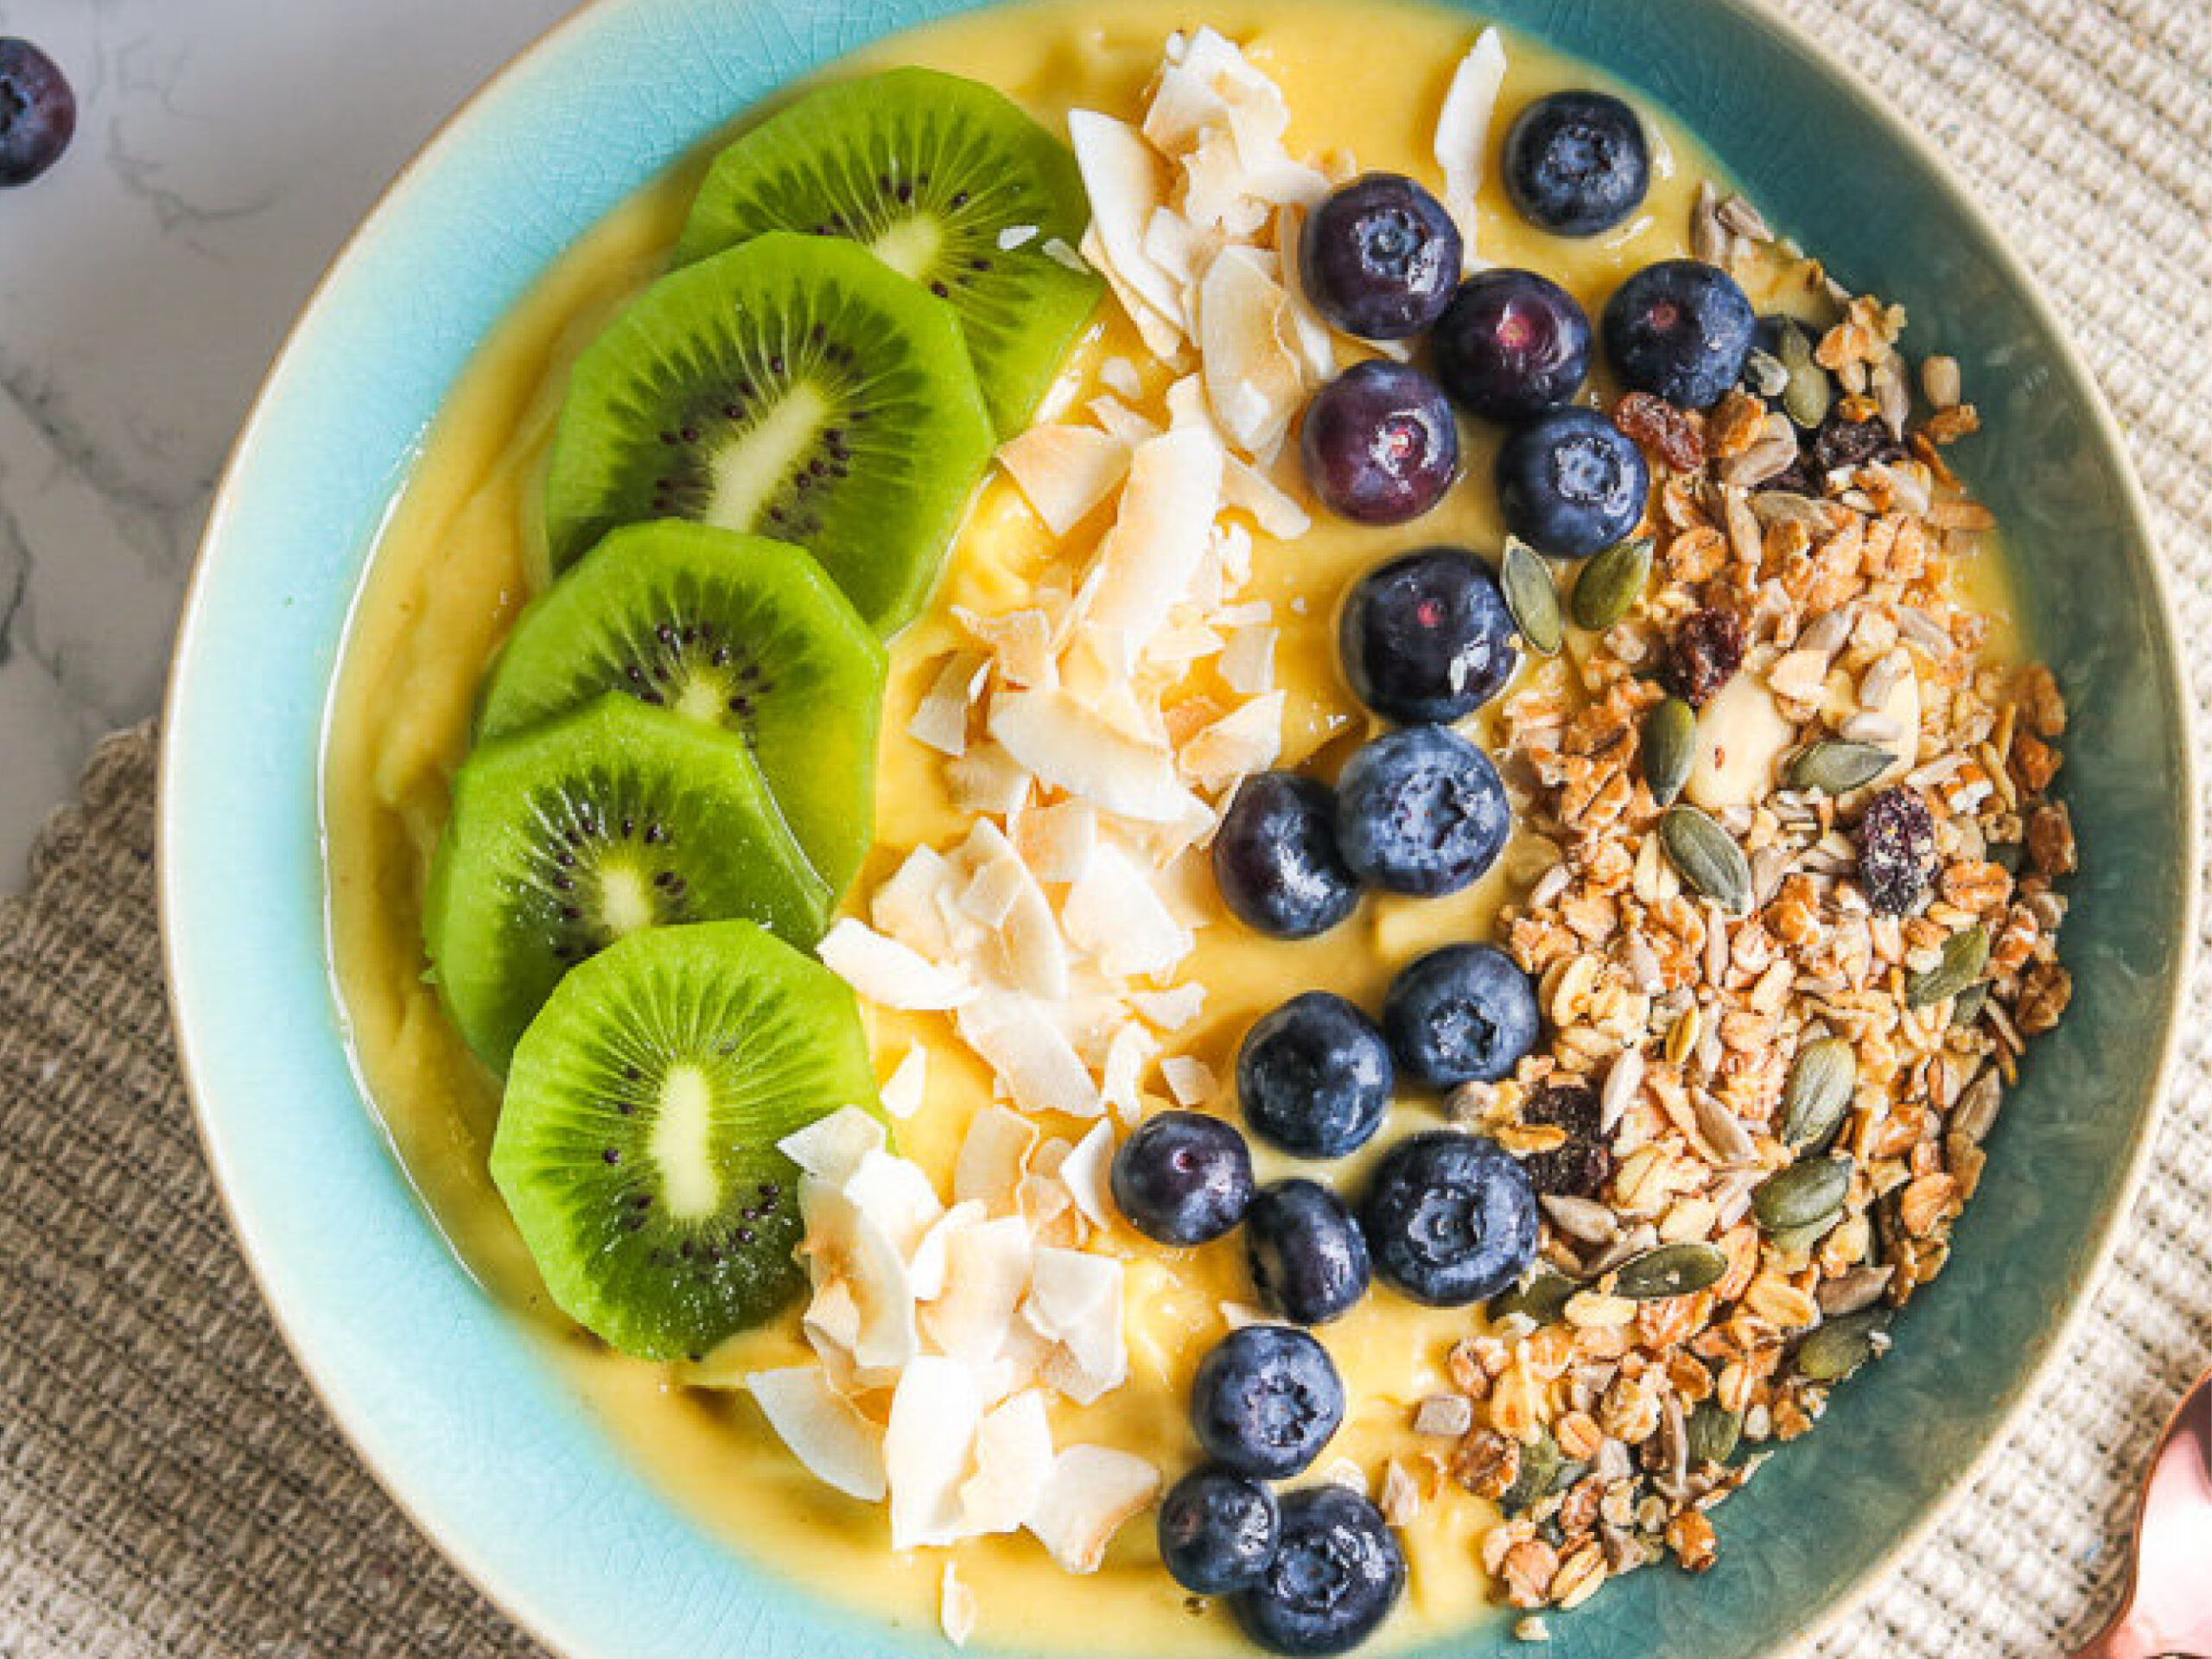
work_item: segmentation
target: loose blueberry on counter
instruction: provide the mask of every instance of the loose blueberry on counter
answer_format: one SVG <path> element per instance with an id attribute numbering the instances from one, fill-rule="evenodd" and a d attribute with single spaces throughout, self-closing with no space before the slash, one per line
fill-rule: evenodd
<path id="1" fill-rule="evenodd" d="M 1443 205 L 1419 184 L 1399 175 L 1371 172 L 1339 187 L 1313 208 L 1306 223 L 1300 248 L 1300 272 L 1308 299 L 1328 321 L 1346 334 L 1370 340 L 1406 338 L 1430 327 L 1448 302 L 1463 268 L 1461 235 Z"/>
<path id="2" fill-rule="evenodd" d="M 1495 861 L 1510 831 L 1511 814 L 1502 781 L 1489 759 L 1475 745 L 1446 727 L 1422 724 L 1388 734 L 1357 750 L 1344 766 L 1338 783 L 1338 842 L 1347 864 L 1363 882 L 1388 891 L 1430 898 L 1459 891 L 1480 878 Z"/>
<path id="3" fill-rule="evenodd" d="M 1508 1076 L 1539 1035 L 1540 1013 L 1532 982 L 1509 955 L 1492 945 L 1464 944 L 1445 946 L 1418 959 L 1397 974 L 1385 997 L 1382 1023 L 1398 1069 L 1417 1082 L 1446 1089 L 1468 1082 L 1495 1082 Z"/>
<path id="4" fill-rule="evenodd" d="M 1124 1141 L 1113 1160 L 1109 1179 L 1116 1202 L 1133 1227 L 1156 1242 L 1178 1247 L 1200 1244 L 1227 1233 L 1242 1219 L 1253 1198 L 1255 1185 L 1249 1151 L 1242 1135 L 1230 1123 L 1198 1113 L 1170 1109 L 1149 1118 Z"/>
<path id="5" fill-rule="evenodd" d="M 1253 1324 L 1232 1332 L 1201 1361 L 1193 1380 L 1191 1405 L 1192 1427 L 1206 1454 L 1234 1471 L 1262 1479 L 1284 1479 L 1309 1467 L 1340 1426 L 1346 1405 L 1342 1381 L 1325 1349 L 1306 1332 L 1278 1325 Z"/>
<path id="6" fill-rule="evenodd" d="M 0 187 L 26 184 L 47 170 L 66 150 L 76 129 L 77 106 L 73 92 L 60 68 L 40 48 L 20 38 L 0 36 Z"/>
<path id="7" fill-rule="evenodd" d="M 1491 567 L 1471 553 L 1455 548 L 1431 548 L 1401 555 L 1367 572 L 1348 594 L 1338 624 L 1339 648 L 1346 678 L 1355 695 L 1371 709 L 1402 723 L 1452 722 L 1471 712 L 1503 689 L 1518 665 L 1515 621 Z"/>
<path id="8" fill-rule="evenodd" d="M 1591 325 L 1582 306 L 1560 286 L 1534 272 L 1510 268 L 1480 272 L 1463 283 L 1433 332 L 1432 341 L 1438 375 L 1448 394 L 1465 410 L 1485 419 L 1510 423 L 1525 420 L 1568 402 L 1581 387 L 1589 371 L 1592 339 Z"/>
<path id="9" fill-rule="evenodd" d="M 1162 1563 L 1181 1587 L 1200 1595 L 1219 1595 L 1256 1584 L 1276 1556 L 1280 1510 L 1273 1491 L 1259 1482 L 1221 1467 L 1202 1466 L 1180 1478 L 1161 1500 L 1155 1524 Z"/>
<path id="10" fill-rule="evenodd" d="M 1649 486 L 1649 467 L 1637 444 L 1593 410 L 1568 405 L 1510 433 L 1497 455 L 1494 479 L 1506 528 L 1541 552 L 1568 559 L 1586 557 L 1624 539 L 1633 531 L 1643 514 Z"/>
<path id="11" fill-rule="evenodd" d="M 1645 134 L 1633 110 L 1619 99 L 1592 91 L 1563 91 L 1538 99 L 1523 109 L 1508 132 L 1503 151 L 1503 181 L 1509 197 L 1530 224 L 1560 235 L 1590 236 L 1608 229 L 1627 219 L 1643 201 L 1649 182 L 1649 157 Z"/>
<path id="12" fill-rule="evenodd" d="M 1357 523 L 1378 526 L 1401 524 L 1432 510 L 1456 475 L 1459 461 L 1458 435 L 1453 413 L 1441 387 L 1415 367 L 1377 359 L 1357 363 L 1315 394 L 1305 415 L 1300 440 L 1304 471 L 1315 494 L 1337 514 Z"/>
<path id="13" fill-rule="evenodd" d="M 1232 1605 L 1241 1626 L 1253 1643 L 1271 1652 L 1292 1656 L 1344 1654 L 1360 1645 L 1382 1624 L 1403 1593 L 1408 1568 L 1401 1547 L 1377 1508 L 1364 1497 L 1340 1486 L 1323 1485 L 1288 1494 L 1281 1502 L 1278 1548 L 1274 1559 L 1257 1585 L 1236 1595 Z"/>
<path id="14" fill-rule="evenodd" d="M 1602 327 L 1607 356 L 1623 383 L 1687 409 L 1707 409 L 1740 380 L 1754 338 L 1758 321 L 1749 299 L 1733 278 L 1713 264 L 1686 258 L 1658 262 L 1633 274 L 1617 289 L 1604 310 Z"/>
<path id="15" fill-rule="evenodd" d="M 1246 1121 L 1261 1138 L 1293 1154 L 1307 1159 L 1336 1158 L 1355 1150 L 1374 1135 L 1388 1109 L 1394 1078 L 1388 1047 L 1380 1031 L 1359 1009 L 1334 994 L 1315 991 L 1296 996 L 1257 1020 L 1244 1039 L 1236 1063 L 1237 1088 Z"/>
<path id="16" fill-rule="evenodd" d="M 1211 844 L 1211 858 L 1218 891 L 1230 911 L 1255 931 L 1275 938 L 1304 939 L 1325 932 L 1348 917 L 1358 900 L 1358 883 L 1343 860 L 1336 838 L 1334 792 L 1319 780 L 1288 770 L 1252 774 L 1241 784 Z"/>
<path id="17" fill-rule="evenodd" d="M 1490 1140 L 1447 1129 L 1417 1134 L 1391 1147 L 1375 1169 L 1359 1213 L 1376 1272 L 1385 1281 L 1415 1300 L 1442 1307 L 1478 1302 L 1516 1282 L 1534 1258 L 1538 1234 L 1537 1208 L 1529 1178 L 1518 1161 Z"/>
<path id="18" fill-rule="evenodd" d="M 1364 1240 L 1350 1211 L 1331 1191 L 1317 1183 L 1299 1178 L 1262 1189 L 1245 1216 L 1244 1234 L 1251 1274 L 1262 1306 L 1301 1326 L 1324 1324 L 1340 1317 L 1357 1303 L 1370 1284 L 1370 1263 Z"/>

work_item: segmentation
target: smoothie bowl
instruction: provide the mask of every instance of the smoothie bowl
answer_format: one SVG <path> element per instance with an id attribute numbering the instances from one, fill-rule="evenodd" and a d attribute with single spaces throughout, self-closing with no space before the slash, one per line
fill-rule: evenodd
<path id="1" fill-rule="evenodd" d="M 870 23 L 632 0 L 585 12 L 502 78 L 428 151 L 342 259 L 279 364 L 226 479 L 187 618 L 166 740 L 162 892 L 181 1042 L 219 1179 L 280 1322 L 363 1456 L 427 1530 L 529 1627 L 568 1654 L 1497 1650 L 1759 1654 L 1800 1637 L 1956 1491 L 2057 1341 L 2123 1206 L 2157 1096 L 2195 896 L 2184 705 L 2138 501 L 2095 395 L 2012 264 L 1911 142 L 1786 37 L 1725 4 L 1679 8 L 1663 36 L 1571 6 L 1331 5 L 896 7 Z"/>

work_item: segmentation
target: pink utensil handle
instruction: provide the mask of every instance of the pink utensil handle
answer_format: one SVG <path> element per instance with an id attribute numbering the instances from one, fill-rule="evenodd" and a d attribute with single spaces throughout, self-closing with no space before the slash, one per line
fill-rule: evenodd
<path id="1" fill-rule="evenodd" d="M 2148 1477 L 2137 1524 L 2133 1570 L 2120 1611 L 2109 1626 L 2076 1655 L 2074 1659 L 2212 1659 L 2212 1376 L 2207 1376 L 2185 1396 L 2162 1437 Z"/>

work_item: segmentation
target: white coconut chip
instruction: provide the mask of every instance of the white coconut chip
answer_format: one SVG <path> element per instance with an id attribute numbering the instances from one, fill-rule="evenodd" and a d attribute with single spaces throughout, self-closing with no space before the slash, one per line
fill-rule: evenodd
<path id="1" fill-rule="evenodd" d="M 944 1209 L 928 1175 L 915 1163 L 883 1150 L 869 1151 L 838 1185 L 842 1195 L 883 1230 L 909 1264 L 925 1234 L 943 1214 Z"/>
<path id="2" fill-rule="evenodd" d="M 958 899 L 963 912 L 989 931 L 991 966 L 1001 984 L 1054 1001 L 1066 996 L 1069 988 L 1067 955 L 1052 909 L 1039 883 L 1005 833 L 990 818 L 979 819 L 960 852 L 958 863 L 972 873 Z"/>
<path id="3" fill-rule="evenodd" d="M 887 1372 L 906 1364 L 917 1352 L 913 1294 L 903 1250 L 890 1232 L 841 1192 L 812 1177 L 804 1177 L 798 1188 L 805 1234 L 802 1248 L 820 1302 L 831 1286 L 842 1286 L 858 1313 L 848 1346 L 853 1363 L 863 1373 Z M 821 1321 L 828 1335 L 830 1319 Z"/>
<path id="4" fill-rule="evenodd" d="M 938 1349 L 975 1366 L 988 1366 L 1007 1351 L 1011 1335 L 1018 1327 L 1017 1310 L 1027 1291 L 1031 1273 L 1033 1247 L 1027 1223 L 1019 1216 L 1007 1216 L 980 1224 L 967 1222 L 947 1231 L 945 1270 L 941 1292 L 919 1311 L 920 1326 Z M 1009 1387 L 1018 1379 L 1011 1373 L 997 1381 Z"/>
<path id="5" fill-rule="evenodd" d="M 1084 1118 L 1096 1116 L 1103 1108 L 1090 1073 L 1064 1034 L 1052 1024 L 1048 1007 L 1017 991 L 979 993 L 957 1012 L 957 1027 L 963 1041 L 988 1064 L 1016 1105 L 1027 1112 L 1054 1111 Z"/>
<path id="6" fill-rule="evenodd" d="M 860 1339 L 861 1315 L 849 1281 L 840 1277 L 823 1280 L 818 1284 L 802 1318 L 802 1332 L 811 1347 L 826 1360 L 831 1357 L 849 1371 L 853 1349 Z"/>
<path id="7" fill-rule="evenodd" d="M 1274 657 L 1280 632 L 1274 626 L 1265 625 L 1233 629 L 1225 645 L 1217 669 L 1224 683 L 1234 692 L 1255 697 L 1273 690 L 1274 679 Z"/>
<path id="8" fill-rule="evenodd" d="M 744 1381 L 772 1429 L 804 1467 L 826 1484 L 861 1502 L 880 1503 L 887 1493 L 883 1430 L 860 1413 L 832 1387 L 822 1365 L 810 1364 L 751 1373 Z"/>
<path id="9" fill-rule="evenodd" d="M 945 763 L 945 779 L 953 804 L 964 812 L 1007 817 L 1019 811 L 1026 803 L 1033 781 L 1031 772 L 996 742 L 987 741 L 972 745 L 966 754 Z"/>
<path id="10" fill-rule="evenodd" d="M 840 918 L 816 948 L 821 961 L 864 999 L 889 1008 L 920 1011 L 953 1008 L 970 994 L 963 982 L 904 944 L 880 933 L 855 918 Z"/>
<path id="11" fill-rule="evenodd" d="M 1037 1389 L 1025 1389 L 1003 1400 L 982 1419 L 976 1439 L 976 1472 L 963 1484 L 961 1495 L 967 1530 L 976 1535 L 1016 1531 L 1027 1522 L 1052 1475 L 1055 1455 L 1046 1395 Z"/>
<path id="12" fill-rule="evenodd" d="M 1133 993 L 1128 1000 L 1132 1010 L 1160 1030 L 1171 1033 L 1180 1030 L 1196 1020 L 1203 1011 L 1207 994 L 1204 984 L 1193 982 L 1164 991 Z"/>
<path id="13" fill-rule="evenodd" d="M 1024 861 L 1041 880 L 1065 883 L 1079 880 L 1088 868 L 1097 838 L 1096 813 L 1083 800 L 1068 800 L 1024 813 L 1014 828 L 1014 840 Z"/>
<path id="14" fill-rule="evenodd" d="M 1065 424 L 1043 424 L 1032 427 L 999 448 L 996 457 L 1034 511 L 1055 536 L 1065 536 L 1121 482 L 1128 465 L 1128 447 L 1111 433 L 1094 428 Z"/>
<path id="15" fill-rule="evenodd" d="M 1279 690 L 1253 699 L 1194 734 L 1179 751 L 1179 761 L 1184 772 L 1210 792 L 1271 764 L 1279 757 L 1286 694 Z"/>
<path id="16" fill-rule="evenodd" d="M 931 847 L 918 845 L 912 849 L 896 871 L 877 887 L 870 901 L 870 917 L 875 929 L 925 957 L 940 960 L 950 957 L 952 942 L 938 900 L 949 880 L 946 860 Z"/>
<path id="17" fill-rule="evenodd" d="M 956 1202 L 981 1201 L 995 1215 L 1012 1214 L 1020 1182 L 1039 1136 L 1039 1129 L 1026 1118 L 1003 1105 L 985 1105 L 971 1120 L 955 1165 L 952 1190 Z"/>
<path id="18" fill-rule="evenodd" d="M 1049 686 L 1058 683 L 1053 620 L 1040 607 L 1032 606 L 992 616 L 985 616 L 963 607 L 955 607 L 955 615 L 991 652 L 995 670 L 1004 683 L 1018 686 Z"/>
<path id="19" fill-rule="evenodd" d="M 1096 849 L 1084 877 L 1071 887 L 1062 903 L 1061 920 L 1070 942 L 1092 956 L 1103 971 L 1117 978 L 1156 976 L 1170 970 L 1187 957 L 1195 944 L 1191 932 L 1170 912 L 1154 888 L 1151 871 L 1116 844 L 1103 842 Z"/>
<path id="20" fill-rule="evenodd" d="M 1433 143 L 1433 153 L 1445 177 L 1445 204 L 1461 230 L 1465 249 L 1471 265 L 1475 253 L 1476 207 L 1497 101 L 1508 66 L 1502 40 L 1494 28 L 1484 29 L 1455 72 L 1440 112 Z"/>
<path id="21" fill-rule="evenodd" d="M 1133 740 L 1062 691 L 1002 692 L 993 698 L 988 718 L 990 734 L 1027 772 L 1047 785 L 1085 800 L 1109 815 L 1145 823 L 1166 823 L 1183 820 L 1198 803 L 1177 778 L 1171 754 Z"/>
<path id="22" fill-rule="evenodd" d="M 1098 380 L 1109 391 L 1126 399 L 1135 401 L 1143 397 L 1143 381 L 1136 365 L 1126 356 L 1116 355 L 1104 359 L 1098 366 Z"/>
<path id="23" fill-rule="evenodd" d="M 1317 385 L 1334 377 L 1336 371 L 1336 351 L 1331 329 L 1312 302 L 1304 288 L 1299 253 L 1306 214 L 1301 207 L 1287 205 L 1277 215 L 1275 238 L 1287 303 L 1290 343 L 1298 353 L 1310 383 Z"/>
<path id="24" fill-rule="evenodd" d="M 1281 1323 L 1270 1312 L 1255 1305 L 1234 1300 L 1224 1300 L 1217 1304 L 1217 1309 L 1228 1328 L 1233 1331 L 1252 1325 Z"/>
<path id="25" fill-rule="evenodd" d="M 958 1490 L 965 1477 L 982 1408 L 976 1384 L 969 1369 L 956 1359 L 921 1354 L 905 1368 L 894 1391 L 883 1448 L 890 1503 L 891 1548 L 895 1551 L 953 1543 L 964 1531 Z"/>
<path id="26" fill-rule="evenodd" d="M 889 1077 L 880 1085 L 879 1096 L 886 1113 L 901 1122 L 912 1116 L 924 1104 L 926 1094 L 927 1070 L 927 1052 L 922 1045 L 912 1045 Z"/>
<path id="27" fill-rule="evenodd" d="M 1211 432 L 1183 428 L 1147 441 L 1135 450 L 1114 525 L 1102 542 L 1096 559 L 1100 578 L 1087 615 L 1091 624 L 1125 632 L 1141 649 L 1185 594 L 1205 549 L 1212 521 L 1220 506 L 1224 457 L 1219 442 Z"/>
<path id="28" fill-rule="evenodd" d="M 1101 1092 L 1103 1099 L 1123 1124 L 1133 1128 L 1143 1116 L 1142 1080 L 1144 1071 L 1160 1047 L 1157 1039 L 1133 1021 L 1116 1029 L 1109 1041 L 1101 1070 Z"/>
<path id="29" fill-rule="evenodd" d="M 978 1618 L 978 1605 L 974 1591 L 958 1578 L 956 1561 L 947 1560 L 940 1580 L 939 1613 L 941 1628 L 948 1642 L 956 1648 L 964 1648 L 973 1635 Z"/>
<path id="30" fill-rule="evenodd" d="M 1203 1061 L 1191 1056 L 1173 1056 L 1163 1061 L 1161 1066 L 1162 1077 L 1179 1104 L 1186 1108 L 1197 1107 L 1211 1099 L 1217 1092 L 1217 1079 L 1212 1069 Z"/>
<path id="31" fill-rule="evenodd" d="M 1105 1231 L 1113 1226 L 1113 1207 L 1110 1198 L 1110 1170 L 1116 1146 L 1116 1138 L 1110 1122 L 1100 1121 L 1071 1149 L 1057 1173 L 1077 1211 L 1096 1228 Z"/>
<path id="32" fill-rule="evenodd" d="M 1090 412 L 1103 428 L 1133 449 L 1165 429 L 1150 418 L 1132 408 L 1117 397 L 1102 394 L 1091 400 L 1088 406 Z"/>
<path id="33" fill-rule="evenodd" d="M 887 1141 L 882 1122 L 859 1107 L 846 1106 L 817 1120 L 779 1141 L 778 1149 L 804 1173 L 832 1186 L 842 1186 L 868 1154 L 882 1151 Z"/>
<path id="34" fill-rule="evenodd" d="M 1312 529 L 1313 518 L 1306 508 L 1257 467 L 1243 459 L 1230 455 L 1224 472 L 1223 492 L 1224 505 L 1248 512 L 1262 531 L 1279 541 L 1296 540 Z"/>
<path id="35" fill-rule="evenodd" d="M 907 723 L 907 731 L 915 740 L 949 756 L 959 756 L 966 747 L 969 711 L 982 691 L 988 676 L 988 660 L 979 653 L 963 652 L 950 655 Z"/>
<path id="36" fill-rule="evenodd" d="M 1096 1572 L 1113 1536 L 1125 1522 L 1148 1506 L 1160 1492 L 1160 1475 L 1154 1465 L 1134 1454 L 1103 1446 L 1083 1445 L 1062 1449 L 1027 1526 L 1060 1567 L 1072 1573 Z"/>
<path id="37" fill-rule="evenodd" d="M 1077 1403 L 1089 1403 L 1126 1381 L 1128 1367 L 1122 1323 L 1122 1266 L 1119 1260 L 1070 1248 L 1040 1247 L 1034 1255 L 1029 1290 L 1020 1308 L 1027 1326 L 1057 1345 L 1043 1369 L 1045 1378 Z"/>
<path id="38" fill-rule="evenodd" d="M 1173 365 L 1181 360 L 1186 339 L 1180 321 L 1162 314 L 1121 277 L 1109 260 L 1096 224 L 1085 232 L 1081 250 L 1089 266 L 1103 277 L 1135 328 L 1147 350 L 1161 361 Z"/>
<path id="39" fill-rule="evenodd" d="M 1068 115 L 1069 137 L 1093 213 L 1091 231 L 1103 252 L 1103 264 L 1166 319 L 1177 320 L 1181 307 L 1175 289 L 1143 253 L 1142 237 L 1154 212 L 1167 201 L 1168 182 L 1166 165 L 1135 127 L 1093 110 L 1073 110 Z"/>
<path id="40" fill-rule="evenodd" d="M 918 1303 L 926 1305 L 936 1301 L 944 1294 L 950 1270 L 950 1240 L 963 1231 L 985 1224 L 988 1218 L 988 1208 L 978 1201 L 970 1200 L 950 1206 L 931 1224 L 912 1250 L 909 1260 L 909 1284 Z"/>
<path id="41" fill-rule="evenodd" d="M 1288 296 L 1257 250 L 1234 245 L 1223 250 L 1212 261 L 1201 282 L 1197 335 L 1205 386 L 1217 422 L 1228 441 L 1249 455 L 1273 452 L 1305 402 L 1308 385 L 1303 364 L 1286 341 L 1295 326 L 1288 320 Z"/>

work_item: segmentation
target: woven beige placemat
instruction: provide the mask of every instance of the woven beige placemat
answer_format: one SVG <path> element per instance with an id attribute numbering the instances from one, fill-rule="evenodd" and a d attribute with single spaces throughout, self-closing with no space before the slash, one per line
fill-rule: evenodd
<path id="1" fill-rule="evenodd" d="M 111 738 L 34 855 L 30 889 L 0 910 L 0 1655 L 8 1659 L 524 1659 L 535 1653 L 397 1515 L 337 1438 L 275 1336 L 220 1217 L 176 1077 L 160 981 L 151 868 L 152 741 L 143 730 Z M 2038 272 L 2098 367 L 2152 492 L 2199 686 L 2212 684 L 2212 7 L 2204 0 L 1777 0 L 1947 149 Z M 2212 1352 L 2212 1116 L 2203 1109 L 2212 991 L 2199 973 L 2177 1101 L 2120 1259 L 2095 1291 L 2090 1323 L 1966 1503 L 1819 1649 L 1825 1659 L 2047 1659 L 2086 1630 L 2109 1594 L 2133 1479 L 2166 1408 Z"/>

